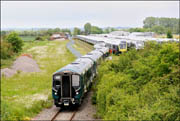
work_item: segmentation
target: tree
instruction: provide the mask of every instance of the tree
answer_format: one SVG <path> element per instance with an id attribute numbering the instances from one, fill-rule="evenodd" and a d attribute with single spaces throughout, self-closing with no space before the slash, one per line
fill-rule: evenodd
<path id="1" fill-rule="evenodd" d="M 167 34 L 167 38 L 173 38 L 172 34 L 170 30 L 168 30 Z"/>
<path id="2" fill-rule="evenodd" d="M 92 26 L 91 29 L 91 33 L 94 34 L 102 34 L 103 32 L 104 31 L 100 28 L 96 26 Z"/>
<path id="3" fill-rule="evenodd" d="M 70 29 L 65 29 L 67 28 L 63 29 L 62 28 L 61 32 L 66 33 L 66 32 L 70 34 L 71 36 L 71 32 Z"/>
<path id="4" fill-rule="evenodd" d="M 75 27 L 73 33 L 73 35 L 80 35 L 81 34 L 81 30 L 79 28 Z"/>
<path id="5" fill-rule="evenodd" d="M 156 26 L 156 18 L 154 17 L 148 17 L 143 21 L 144 25 L 143 27 L 146 28 L 152 28 L 155 24 Z"/>
<path id="6" fill-rule="evenodd" d="M 22 50 L 23 42 L 23 41 L 16 32 L 12 32 L 7 36 L 6 41 L 12 45 L 13 52 L 17 53 L 21 51 Z"/>
<path id="7" fill-rule="evenodd" d="M 106 28 L 103 33 L 106 33 L 104 34 L 109 33 L 110 33 L 110 28 Z"/>
<path id="8" fill-rule="evenodd" d="M 118 30 L 112 27 L 111 29 L 110 27 L 110 30 L 111 32 L 116 31 Z"/>
<path id="9" fill-rule="evenodd" d="M 91 24 L 90 23 L 86 23 L 84 26 L 84 28 L 86 35 L 91 34 Z"/>
<path id="10" fill-rule="evenodd" d="M 156 30 L 155 31 L 155 33 L 158 27 L 159 31 L 161 29 L 161 31 L 164 27 L 165 30 L 162 32 L 164 33 L 168 31 L 169 28 L 173 34 L 174 33 L 178 34 L 179 32 L 179 23 L 180 19 L 174 18 L 170 18 L 160 17 L 162 18 L 154 17 L 148 17 L 143 21 L 144 25 L 143 27 L 146 28 L 153 28 L 152 31 Z M 158 33 L 160 33 L 160 31 L 157 32 Z"/>
<path id="11" fill-rule="evenodd" d="M 55 28 L 54 30 L 55 34 L 56 32 L 60 32 L 61 31 L 60 28 Z"/>
<path id="12" fill-rule="evenodd" d="M 152 31 L 157 32 L 155 33 L 161 34 L 165 33 L 165 28 L 162 26 L 156 26 L 158 25 L 152 27 Z"/>

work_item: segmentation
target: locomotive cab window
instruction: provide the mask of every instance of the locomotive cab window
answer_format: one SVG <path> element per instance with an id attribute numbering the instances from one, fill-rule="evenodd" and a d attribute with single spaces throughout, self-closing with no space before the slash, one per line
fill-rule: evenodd
<path id="1" fill-rule="evenodd" d="M 55 75 L 54 78 L 54 80 L 60 80 L 61 78 L 61 76 L 59 75 Z"/>
<path id="2" fill-rule="evenodd" d="M 56 87 L 57 85 L 61 85 L 61 76 L 60 75 L 56 75 L 52 78 L 54 78 L 53 81 L 53 86 Z"/>
<path id="3" fill-rule="evenodd" d="M 121 43 L 120 45 L 120 49 L 125 49 L 126 47 L 126 43 Z"/>
<path id="4" fill-rule="evenodd" d="M 80 84 L 80 82 L 79 75 L 72 75 L 72 86 L 79 86 Z"/>

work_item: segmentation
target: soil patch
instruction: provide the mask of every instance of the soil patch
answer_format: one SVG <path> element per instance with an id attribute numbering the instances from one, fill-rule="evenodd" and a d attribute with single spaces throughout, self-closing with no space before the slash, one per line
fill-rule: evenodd
<path id="1" fill-rule="evenodd" d="M 39 66 L 38 65 L 35 60 L 33 60 L 31 55 L 24 54 L 22 55 L 15 60 L 11 68 L 9 68 L 1 69 L 1 75 L 4 75 L 6 77 L 10 77 L 17 73 L 17 71 L 28 72 L 40 72 Z"/>

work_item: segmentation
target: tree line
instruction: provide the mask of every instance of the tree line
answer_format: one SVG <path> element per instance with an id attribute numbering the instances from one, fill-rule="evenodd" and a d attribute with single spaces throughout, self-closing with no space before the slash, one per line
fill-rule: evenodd
<path id="1" fill-rule="evenodd" d="M 170 18 L 160 17 L 162 18 L 154 17 L 148 17 L 144 19 L 143 23 L 143 25 L 144 23 L 143 28 L 131 28 L 127 31 L 132 32 L 154 32 L 158 34 L 165 34 L 169 32 L 170 32 L 174 34 L 179 34 L 179 30 L 180 32 L 179 27 L 180 29 L 179 22 L 180 24 L 180 19 L 176 18 Z"/>
<path id="2" fill-rule="evenodd" d="M 109 33 L 113 31 L 115 31 L 119 30 L 112 27 L 108 27 L 104 29 L 100 28 L 101 27 L 91 25 L 90 23 L 86 23 L 84 26 L 83 30 L 77 27 L 73 27 L 75 28 L 73 30 L 67 29 L 69 28 L 62 29 L 58 28 L 42 29 L 35 30 L 31 29 L 33 30 L 16 31 L 15 32 L 20 36 L 31 36 L 42 37 L 49 38 L 52 34 L 57 33 L 69 33 L 71 35 L 81 35 L 79 34 L 83 35 L 94 34 L 98 34 Z M 4 37 L 14 31 L 11 30 L 9 31 L 1 31 L 1 37 Z"/>
<path id="3" fill-rule="evenodd" d="M 108 27 L 104 29 L 100 28 L 101 27 L 90 25 L 92 24 L 88 22 L 88 24 L 87 22 L 84 26 L 84 30 L 79 29 L 81 28 L 76 27 L 74 28 L 73 35 L 82 35 L 97 34 L 105 34 L 109 33 L 113 31 L 117 31 L 118 29 L 112 27 Z"/>
<path id="4" fill-rule="evenodd" d="M 44 35 L 49 36 L 50 36 L 55 33 L 63 32 L 63 33 L 67 32 L 67 33 L 71 34 L 71 33 L 70 29 L 66 29 L 54 28 L 55 29 L 51 28 L 50 29 L 46 29 L 32 30 L 34 29 L 30 30 L 18 31 L 15 32 L 19 34 L 19 36 L 46 36 Z M 8 34 L 12 32 L 13 31 L 1 31 L 1 36 L 7 35 Z"/>

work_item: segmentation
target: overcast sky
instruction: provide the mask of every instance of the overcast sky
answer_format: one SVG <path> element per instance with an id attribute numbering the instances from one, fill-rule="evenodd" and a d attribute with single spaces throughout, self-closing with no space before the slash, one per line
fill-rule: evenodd
<path id="1" fill-rule="evenodd" d="M 2 1 L 1 4 L 1 28 L 21 28 L 54 27 L 66 28 L 73 27 L 82 27 L 86 22 L 90 22 L 92 25 L 96 25 L 100 27 L 105 27 L 109 26 L 116 27 L 114 26 L 129 27 L 143 27 L 143 20 L 147 17 L 151 16 L 158 17 L 172 17 L 179 18 L 179 5 L 178 1 L 169 2 L 161 1 L 156 2 L 154 1 L 150 1 L 146 2 L 144 1 L 139 2 L 137 1 L 131 2 L 133 1 L 124 2 L 126 1 L 112 2 L 108 1 L 98 2 L 96 1 L 92 2 L 88 1 L 86 2 L 80 1 L 76 1 L 72 2 L 72 1 L 63 2 L 37 1 L 39 2 L 31 1 L 26 1 L 28 2 L 22 1 L 23 2 L 17 1 L 14 2 L 10 1 Z"/>

